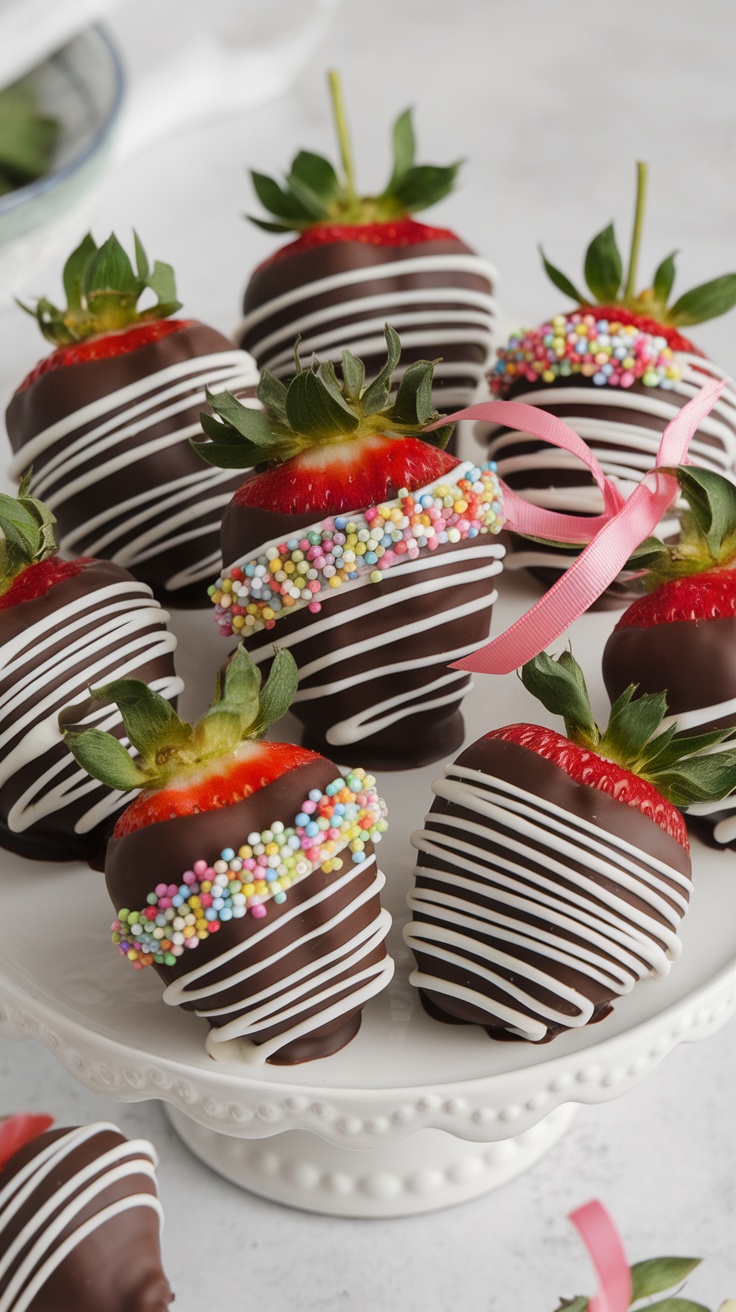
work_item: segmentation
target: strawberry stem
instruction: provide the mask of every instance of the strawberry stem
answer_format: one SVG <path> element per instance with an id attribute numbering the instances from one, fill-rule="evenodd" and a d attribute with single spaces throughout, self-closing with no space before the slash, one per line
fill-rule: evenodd
<path id="1" fill-rule="evenodd" d="M 637 161 L 637 184 L 634 222 L 630 249 L 627 279 L 624 294 L 624 302 L 628 302 L 634 298 L 639 251 L 644 215 L 646 195 L 648 168 L 645 163 Z"/>
<path id="2" fill-rule="evenodd" d="M 339 74 L 336 70 L 329 70 L 328 79 L 342 165 L 345 177 L 345 183 L 348 199 L 352 201 L 357 200 L 357 196 L 353 166 L 351 145 Z"/>

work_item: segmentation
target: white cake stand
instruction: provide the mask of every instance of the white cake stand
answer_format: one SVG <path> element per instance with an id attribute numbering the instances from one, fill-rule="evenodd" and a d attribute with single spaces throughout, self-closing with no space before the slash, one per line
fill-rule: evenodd
<path id="1" fill-rule="evenodd" d="M 205 1022 L 162 1004 L 160 983 L 152 971 L 134 972 L 109 944 L 110 907 L 102 878 L 79 866 L 45 866 L 6 856 L 0 874 L 0 1032 L 12 1039 L 38 1039 L 85 1086 L 118 1101 L 161 1099 L 184 1142 L 212 1168 L 259 1195 L 304 1209 L 343 1216 L 388 1217 L 434 1210 L 479 1196 L 525 1170 L 559 1139 L 574 1116 L 576 1104 L 602 1102 L 622 1094 L 644 1078 L 678 1042 L 703 1038 L 720 1029 L 736 1007 L 736 864 L 733 856 L 694 845 L 695 890 L 683 928 L 684 953 L 666 981 L 642 982 L 603 1022 L 545 1045 L 494 1043 L 474 1027 L 440 1025 L 426 1016 L 408 980 L 411 964 L 399 934 L 413 862 L 408 836 L 424 819 L 438 767 L 380 777 L 390 809 L 391 829 L 379 852 L 388 878 L 387 905 L 397 919 L 389 946 L 398 963 L 392 986 L 367 1006 L 361 1031 L 351 1045 L 331 1058 L 290 1069 L 214 1062 L 204 1053 Z M 495 724 L 530 718 L 551 721 L 513 678 L 481 681 L 465 704 L 472 738 Z M 584 617 L 573 629 L 574 650 L 588 671 L 601 719 L 606 702 L 597 679 L 602 645 L 614 619 L 605 614 Z M 179 627 L 189 653 L 208 658 L 204 616 L 181 616 Z M 528 601 L 516 583 L 501 608 L 498 625 L 509 623 Z M 203 640 L 191 643 L 193 628 Z"/>

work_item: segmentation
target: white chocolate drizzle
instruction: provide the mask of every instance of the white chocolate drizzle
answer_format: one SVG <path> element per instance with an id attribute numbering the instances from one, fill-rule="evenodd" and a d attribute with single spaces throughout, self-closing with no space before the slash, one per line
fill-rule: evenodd
<path id="1" fill-rule="evenodd" d="M 665 977 L 682 948 L 676 931 L 688 904 L 690 880 L 675 868 L 551 802 L 497 777 L 452 763 L 432 786 L 436 795 L 477 816 L 477 820 L 431 812 L 411 841 L 421 854 L 408 904 L 415 917 L 403 932 L 408 946 L 434 962 L 435 968 L 416 969 L 409 978 L 416 987 L 466 1001 L 488 1013 L 488 1023 L 532 1041 L 541 1041 L 555 1026 L 580 1027 L 592 1019 L 594 1007 L 583 986 L 586 978 L 603 985 L 613 995 L 624 995 L 644 976 Z M 460 966 L 470 982 L 464 985 L 445 977 L 443 965 Z M 560 980 L 560 969 L 570 967 L 582 978 L 579 986 Z M 433 857 L 451 867 L 451 874 L 432 861 Z M 501 854 L 490 852 L 488 842 L 501 849 Z M 533 951 L 534 965 L 525 959 Z"/>

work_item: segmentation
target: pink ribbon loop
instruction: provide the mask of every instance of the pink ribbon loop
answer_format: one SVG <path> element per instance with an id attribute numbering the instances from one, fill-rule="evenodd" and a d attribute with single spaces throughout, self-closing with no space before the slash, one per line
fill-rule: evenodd
<path id="1" fill-rule="evenodd" d="M 576 1227 L 586 1246 L 596 1271 L 600 1286 L 597 1294 L 589 1303 L 588 1312 L 625 1312 L 629 1307 L 632 1295 L 631 1273 L 621 1237 L 610 1215 L 599 1201 L 594 1200 L 572 1212 L 569 1218 Z"/>
<path id="2" fill-rule="evenodd" d="M 535 407 L 511 402 L 484 402 L 457 412 L 441 422 L 471 419 L 494 422 L 529 433 L 571 452 L 586 463 L 604 497 L 604 513 L 595 517 L 577 517 L 552 512 L 529 504 L 502 484 L 506 527 L 516 532 L 560 542 L 588 542 L 581 553 L 550 589 L 508 630 L 477 651 L 453 664 L 453 668 L 479 673 L 506 674 L 520 667 L 556 640 L 596 600 L 620 573 L 635 548 L 652 533 L 678 492 L 677 480 L 662 469 L 686 463 L 690 440 L 723 391 L 725 382 L 710 381 L 685 405 L 663 431 L 654 469 L 648 472 L 626 502 L 615 485 L 606 477 L 588 446 L 563 421 Z"/>

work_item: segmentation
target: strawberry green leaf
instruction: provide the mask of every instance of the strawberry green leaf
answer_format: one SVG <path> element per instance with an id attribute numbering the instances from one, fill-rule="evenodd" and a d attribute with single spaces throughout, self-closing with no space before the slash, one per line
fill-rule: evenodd
<path id="1" fill-rule="evenodd" d="M 146 766 L 155 766 L 156 755 L 159 750 L 184 743 L 191 735 L 191 726 L 182 722 L 169 701 L 143 681 L 136 679 L 120 679 L 98 688 L 90 689 L 91 696 L 98 700 L 108 700 L 116 703 L 122 716 L 127 736 L 132 744 L 140 753 Z"/>
<path id="2" fill-rule="evenodd" d="M 714 472 L 693 466 L 680 466 L 670 470 L 676 478 L 689 505 L 691 514 L 707 543 L 714 560 L 718 563 L 723 547 L 732 547 L 736 526 L 736 488 L 728 479 Z"/>
<path id="3" fill-rule="evenodd" d="M 631 1266 L 632 1287 L 632 1303 L 668 1290 L 679 1284 L 700 1264 L 701 1258 L 682 1258 L 669 1256 L 642 1261 Z"/>
<path id="4" fill-rule="evenodd" d="M 234 434 L 222 425 L 217 425 L 222 431 L 222 436 L 211 434 L 212 440 L 205 442 L 197 442 L 190 438 L 190 445 L 200 458 L 212 466 L 226 469 L 245 470 L 251 468 L 263 460 L 263 454 L 259 447 L 245 439 Z M 209 423 L 217 423 L 209 416 L 203 413 L 200 417 L 200 422 L 210 435 Z"/>
<path id="5" fill-rule="evenodd" d="M 665 798 L 678 807 L 723 799 L 736 789 L 736 750 L 724 750 L 699 756 L 693 756 L 679 762 L 668 769 L 649 771 L 648 776 Z"/>
<path id="6" fill-rule="evenodd" d="M 316 375 L 320 383 L 334 400 L 344 411 L 353 429 L 357 427 L 359 422 L 354 409 L 344 395 L 336 375 L 334 364 L 330 362 L 322 362 L 317 366 Z"/>
<path id="7" fill-rule="evenodd" d="M 616 242 L 612 223 L 592 240 L 586 252 L 584 270 L 586 282 L 591 292 L 599 303 L 606 304 L 616 300 L 621 284 L 623 268 L 621 256 Z"/>
<path id="8" fill-rule="evenodd" d="M 328 438 L 337 437 L 355 430 L 359 424 L 359 418 L 343 401 L 339 402 L 311 370 L 305 370 L 292 380 L 289 386 L 286 401 L 287 418 L 292 428 L 298 433 Z"/>
<path id="9" fill-rule="evenodd" d="M 17 499 L 5 493 L 0 495 L 0 593 L 6 591 L 16 576 L 31 564 L 39 562 L 54 554 L 56 545 L 53 529 L 55 518 L 42 502 L 27 495 L 30 470 L 24 477 Z"/>
<path id="10" fill-rule="evenodd" d="M 409 366 L 402 377 L 391 413 L 392 420 L 400 424 L 415 425 L 425 425 L 439 417 L 432 403 L 432 387 L 433 365 L 426 361 L 417 361 Z"/>
<path id="11" fill-rule="evenodd" d="M 147 285 L 156 295 L 158 304 L 154 308 L 157 317 L 167 317 L 181 307 L 181 302 L 177 301 L 174 270 L 170 264 L 155 260 L 153 271 L 147 278 Z"/>
<path id="12" fill-rule="evenodd" d="M 328 203 L 305 181 L 291 172 L 287 178 L 289 189 L 309 216 L 310 222 L 328 219 L 330 213 Z"/>
<path id="13" fill-rule="evenodd" d="M 136 231 L 133 229 L 134 246 L 138 276 L 144 283 L 148 282 L 150 270 L 147 255 Z"/>
<path id="14" fill-rule="evenodd" d="M 294 179 L 309 189 L 310 194 L 318 198 L 324 203 L 329 203 L 339 191 L 339 180 L 331 163 L 319 155 L 306 151 L 300 151 L 293 161 L 288 181 L 292 188 Z"/>
<path id="15" fill-rule="evenodd" d="M 678 326 L 692 325 L 720 316 L 736 305 L 736 274 L 727 274 L 692 289 L 677 300 L 668 313 L 669 321 Z"/>
<path id="16" fill-rule="evenodd" d="M 699 752 L 705 751 L 732 738 L 732 732 L 729 728 L 714 730 L 704 734 L 690 736 L 686 731 L 677 731 L 677 725 L 673 724 L 665 731 L 655 737 L 647 746 L 640 759 L 641 765 L 640 773 L 644 776 L 651 777 L 675 765 L 681 760 Z"/>
<path id="17" fill-rule="evenodd" d="M 361 403 L 364 414 L 369 416 L 382 410 L 386 404 L 390 391 L 391 377 L 399 362 L 401 352 L 400 339 L 394 329 L 388 323 L 383 327 L 387 350 L 387 360 L 379 373 L 363 394 Z"/>
<path id="18" fill-rule="evenodd" d="M 394 194 L 396 186 L 414 164 L 416 147 L 412 119 L 412 111 L 409 107 L 395 120 L 392 130 L 393 158 L 393 171 L 388 185 L 386 189 L 386 193 Z"/>
<path id="19" fill-rule="evenodd" d="M 256 394 L 258 400 L 282 421 L 286 421 L 286 402 L 287 388 L 283 381 L 265 368 L 261 375 Z"/>
<path id="20" fill-rule="evenodd" d="M 342 373 L 346 395 L 354 404 L 359 401 L 365 383 L 365 368 L 363 362 L 346 349 L 342 351 L 341 360 Z"/>
<path id="21" fill-rule="evenodd" d="M 669 559 L 669 552 L 667 546 L 656 537 L 648 537 L 632 553 L 626 562 L 625 570 L 629 571 L 634 570 L 648 570 Z"/>
<path id="22" fill-rule="evenodd" d="M 241 643 L 236 649 L 226 669 L 224 677 L 216 690 L 215 702 L 203 718 L 208 719 L 214 714 L 224 711 L 238 716 L 239 729 L 238 737 L 251 728 L 258 714 L 259 708 L 259 694 L 261 686 L 261 672 Z"/>
<path id="23" fill-rule="evenodd" d="M 655 299 L 663 305 L 667 304 L 675 279 L 675 260 L 678 252 L 674 251 L 661 262 L 654 275 L 653 288 Z"/>
<path id="24" fill-rule="evenodd" d="M 590 1300 L 583 1296 L 579 1296 L 570 1300 L 562 1299 L 558 1307 L 554 1312 L 588 1312 L 590 1304 Z"/>
<path id="25" fill-rule="evenodd" d="M 261 410 L 245 405 L 229 392 L 212 393 L 207 391 L 207 400 L 215 414 L 233 429 L 251 442 L 258 446 L 269 447 L 273 442 L 288 440 L 292 437 L 287 426 Z M 214 431 L 211 425 L 205 431 Z M 216 424 L 218 420 L 213 420 L 211 424 Z"/>
<path id="26" fill-rule="evenodd" d="M 441 450 L 445 450 L 455 428 L 455 424 L 451 423 L 430 431 L 423 430 L 421 434 L 422 441 Z"/>
<path id="27" fill-rule="evenodd" d="M 690 1300 L 677 1297 L 672 1297 L 653 1303 L 647 1305 L 646 1312 L 711 1312 L 708 1308 L 701 1304 Z"/>
<path id="28" fill-rule="evenodd" d="M 608 724 L 600 744 L 601 752 L 626 767 L 635 765 L 652 736 L 659 727 L 666 713 L 667 705 L 665 693 L 645 694 L 635 698 L 636 685 L 629 685 L 612 706 Z"/>
<path id="29" fill-rule="evenodd" d="M 69 308 L 76 310 L 80 309 L 82 305 L 82 288 L 84 271 L 97 250 L 97 246 L 89 232 L 67 260 L 63 272 L 63 285 Z"/>
<path id="30" fill-rule="evenodd" d="M 392 197 L 399 202 L 407 212 L 415 212 L 433 205 L 446 196 L 452 191 L 458 171 L 463 161 L 461 160 L 450 166 L 444 167 L 428 165 L 413 166 L 407 170 L 395 184 L 392 189 Z"/>
<path id="31" fill-rule="evenodd" d="M 280 234 L 289 233 L 295 230 L 295 223 L 282 223 L 265 220 L 253 215 L 246 215 L 245 217 L 256 226 L 265 231 Z M 309 222 L 309 218 L 305 214 L 305 226 Z"/>
<path id="32" fill-rule="evenodd" d="M 251 179 L 257 195 L 266 210 L 281 219 L 294 219 L 299 221 L 308 220 L 309 213 L 295 196 L 288 191 L 284 191 L 274 179 L 251 170 Z M 293 230 L 293 224 L 286 224 L 285 231 Z M 263 221 L 258 219 L 251 219 L 263 227 Z M 279 230 L 282 225 L 277 225 L 275 230 Z"/>
<path id="33" fill-rule="evenodd" d="M 83 292 L 87 299 L 96 294 L 124 293 L 137 294 L 141 289 L 141 281 L 134 271 L 129 257 L 115 236 L 113 233 L 107 240 L 94 254 L 86 266 L 83 278 Z"/>
<path id="34" fill-rule="evenodd" d="M 579 304 L 583 304 L 586 298 L 581 294 L 567 277 L 567 276 L 548 261 L 540 244 L 538 248 L 541 256 L 546 273 L 555 286 L 566 295 L 570 297 Z"/>
<path id="35" fill-rule="evenodd" d="M 251 729 L 251 736 L 260 737 L 270 725 L 281 719 L 293 702 L 298 683 L 298 669 L 293 656 L 287 649 L 278 647 L 274 644 L 274 658 L 268 679 L 261 692 L 259 713 Z"/>
<path id="36" fill-rule="evenodd" d="M 563 716 L 568 737 L 580 745 L 595 748 L 600 739 L 600 732 L 593 718 L 586 683 L 580 667 L 569 652 L 563 652 L 556 661 L 543 652 L 524 665 L 521 671 L 521 679 L 525 688 L 551 712 Z"/>
<path id="37" fill-rule="evenodd" d="M 93 728 L 77 731 L 61 726 L 66 744 L 79 764 L 92 776 L 110 788 L 124 792 L 147 786 L 147 776 L 131 757 L 119 739 L 110 734 Z"/>

